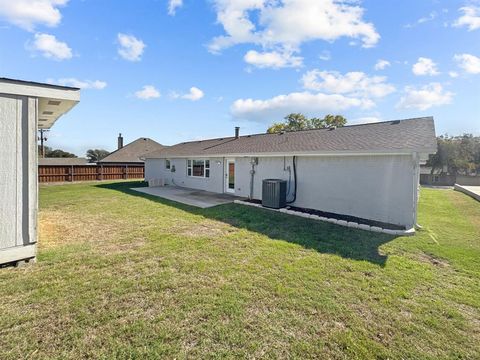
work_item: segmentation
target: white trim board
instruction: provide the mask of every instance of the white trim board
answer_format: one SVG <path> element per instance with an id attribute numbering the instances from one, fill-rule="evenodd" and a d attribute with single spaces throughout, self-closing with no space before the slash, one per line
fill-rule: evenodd
<path id="1" fill-rule="evenodd" d="M 33 244 L 25 246 L 18 246 L 10 248 L 0 250 L 0 265 L 33 258 L 36 256 L 36 244 Z"/>
<path id="2" fill-rule="evenodd" d="M 72 88 L 73 89 L 63 88 L 58 88 L 51 86 L 39 84 L 17 83 L 9 81 L 5 81 L 0 79 L 0 93 L 11 95 L 29 96 L 34 97 L 76 101 L 76 102 L 80 101 L 80 90 Z"/>

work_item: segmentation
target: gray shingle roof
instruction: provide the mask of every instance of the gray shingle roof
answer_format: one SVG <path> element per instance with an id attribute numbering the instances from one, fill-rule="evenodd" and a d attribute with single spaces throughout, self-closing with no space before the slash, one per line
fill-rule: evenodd
<path id="1" fill-rule="evenodd" d="M 142 163 L 145 161 L 140 158 L 145 154 L 160 150 L 165 147 L 151 139 L 147 138 L 140 138 L 136 140 L 113 152 L 99 162 L 100 163 L 131 163 L 133 162 Z"/>
<path id="2" fill-rule="evenodd" d="M 156 158 L 194 156 L 237 155 L 287 153 L 291 154 L 298 153 L 327 153 L 350 152 L 406 152 L 415 151 L 425 153 L 434 153 L 436 149 L 436 141 L 433 117 L 420 118 L 356 125 L 352 125 L 334 129 L 323 129 L 307 130 L 277 134 L 262 134 L 242 136 L 237 139 L 231 137 L 199 141 L 186 142 L 175 145 L 147 154 L 146 158 Z"/>
<path id="3" fill-rule="evenodd" d="M 38 165 L 60 166 L 85 165 L 89 164 L 86 158 L 39 158 L 38 161 Z"/>

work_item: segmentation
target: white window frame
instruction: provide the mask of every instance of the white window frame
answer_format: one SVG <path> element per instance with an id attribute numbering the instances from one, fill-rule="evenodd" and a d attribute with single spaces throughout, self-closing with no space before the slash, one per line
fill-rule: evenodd
<path id="1" fill-rule="evenodd" d="M 167 170 L 171 170 L 171 160 L 169 159 L 165 159 L 165 169 Z"/>
<path id="2" fill-rule="evenodd" d="M 210 159 L 187 159 L 186 164 L 186 169 L 187 177 L 200 178 L 210 178 L 210 167 L 211 163 Z M 204 166 L 203 176 L 199 176 L 193 175 L 193 161 L 203 161 L 203 168 Z M 208 165 L 207 167 L 207 163 L 208 161 Z M 190 173 L 189 175 L 189 171 L 190 169 Z M 207 173 L 208 171 L 208 175 L 207 177 Z"/>

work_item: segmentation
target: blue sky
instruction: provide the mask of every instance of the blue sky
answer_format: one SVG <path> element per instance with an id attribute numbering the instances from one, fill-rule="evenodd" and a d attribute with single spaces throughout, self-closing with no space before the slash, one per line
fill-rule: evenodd
<path id="1" fill-rule="evenodd" d="M 327 113 L 342 114 L 352 123 L 378 121 L 431 115 L 435 117 L 437 134 L 480 133 L 480 1 L 401 0 L 382 1 L 286 0 L 139 0 L 135 1 L 79 0 L 0 0 L 0 76 L 83 87 L 80 104 L 58 121 L 51 131 L 48 145 L 74 152 L 81 157 L 89 147 L 115 150 L 117 134 L 122 131 L 126 142 L 142 137 L 149 137 L 167 145 L 189 140 L 231 135 L 235 126 L 240 126 L 242 134 L 264 132 L 269 125 L 291 112 L 302 112 L 308 115 L 322 117 Z"/>

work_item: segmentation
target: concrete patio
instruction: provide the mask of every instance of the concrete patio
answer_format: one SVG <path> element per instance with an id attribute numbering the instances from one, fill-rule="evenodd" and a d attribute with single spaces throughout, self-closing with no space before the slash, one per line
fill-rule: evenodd
<path id="1" fill-rule="evenodd" d="M 232 195 L 215 193 L 199 190 L 172 186 L 165 186 L 161 187 L 150 187 L 132 188 L 132 190 L 170 200 L 195 207 L 206 208 L 224 204 L 233 203 L 235 199 L 240 199 L 240 198 Z"/>

